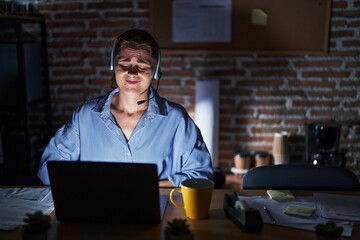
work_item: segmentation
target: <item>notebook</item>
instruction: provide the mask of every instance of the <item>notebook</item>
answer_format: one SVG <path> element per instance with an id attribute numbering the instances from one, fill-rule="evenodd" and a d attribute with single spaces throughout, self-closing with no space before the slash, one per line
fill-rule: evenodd
<path id="1" fill-rule="evenodd" d="M 92 223 L 113 223 L 136 224 L 156 224 L 160 222 L 164 213 L 166 205 L 168 201 L 168 197 L 159 195 L 157 168 L 156 164 L 126 163 L 104 162 L 76 161 L 48 161 L 47 165 L 57 221 L 63 222 Z"/>

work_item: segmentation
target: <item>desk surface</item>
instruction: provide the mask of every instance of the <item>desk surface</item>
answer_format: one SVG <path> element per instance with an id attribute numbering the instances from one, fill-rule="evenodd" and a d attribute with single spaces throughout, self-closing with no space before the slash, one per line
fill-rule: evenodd
<path id="1" fill-rule="evenodd" d="M 204 220 L 195 220 L 187 219 L 191 230 L 194 232 L 196 240 L 227 239 L 266 239 L 270 240 L 275 239 L 290 239 L 294 240 L 315 239 L 314 232 L 307 231 L 266 224 L 264 224 L 262 232 L 254 234 L 248 234 L 244 232 L 228 219 L 226 217 L 224 213 L 223 206 L 224 194 L 232 190 L 227 189 L 214 190 L 214 191 L 208 219 Z M 117 224 L 63 224 L 53 220 L 53 225 L 49 233 L 49 240 L 60 240 L 64 239 L 68 240 L 87 239 L 87 240 L 98 239 L 164 239 L 163 232 L 167 222 L 174 218 L 185 218 L 185 214 L 184 210 L 176 208 L 169 201 L 162 223 L 154 226 L 125 225 Z M 19 228 L 17 230 L 9 232 L 0 231 L 0 239 L 17 240 L 21 240 L 21 233 Z M 236 192 L 240 195 L 248 196 L 265 195 L 265 191 L 261 190 L 237 190 Z M 354 226 L 352 237 L 347 239 L 360 239 L 360 224 Z M 313 193 L 310 191 L 291 191 L 297 196 L 309 196 Z M 342 194 L 360 195 L 360 192 L 338 192 Z M 169 194 L 170 189 L 160 189 L 162 195 Z"/>

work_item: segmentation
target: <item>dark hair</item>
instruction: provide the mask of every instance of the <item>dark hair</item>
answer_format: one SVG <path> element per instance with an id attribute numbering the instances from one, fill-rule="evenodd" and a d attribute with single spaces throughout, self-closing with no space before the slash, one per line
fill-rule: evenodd
<path id="1" fill-rule="evenodd" d="M 147 31 L 139 29 L 133 29 L 126 31 L 117 37 L 115 40 L 116 47 L 114 56 L 116 57 L 116 56 L 119 52 L 121 50 L 125 48 L 132 48 L 145 50 L 150 51 L 151 56 L 155 59 L 157 58 L 157 54 L 159 49 L 159 46 L 155 39 L 150 35 Z"/>
<path id="2" fill-rule="evenodd" d="M 157 42 L 152 35 L 147 32 L 147 31 L 140 29 L 131 29 L 129 30 L 128 30 L 116 37 L 113 44 L 115 44 L 114 52 L 113 57 L 114 55 L 114 62 L 116 63 L 118 59 L 118 55 L 120 51 L 126 48 L 140 49 L 149 52 L 153 59 L 157 60 L 159 50 L 159 46 Z M 112 81 L 112 86 L 116 86 L 115 75 L 116 74 L 113 74 Z"/>

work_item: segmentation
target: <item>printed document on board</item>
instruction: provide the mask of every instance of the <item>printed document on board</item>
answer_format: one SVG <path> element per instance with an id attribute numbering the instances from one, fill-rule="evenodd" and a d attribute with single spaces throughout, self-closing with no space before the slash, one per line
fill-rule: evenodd
<path id="1" fill-rule="evenodd" d="M 173 0 L 172 5 L 172 37 L 174 42 L 231 42 L 231 0 Z"/>

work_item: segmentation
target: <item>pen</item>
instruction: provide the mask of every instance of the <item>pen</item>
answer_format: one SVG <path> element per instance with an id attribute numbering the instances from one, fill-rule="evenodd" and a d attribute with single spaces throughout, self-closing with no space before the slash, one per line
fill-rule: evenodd
<path id="1" fill-rule="evenodd" d="M 263 207 L 265 211 L 272 221 L 272 223 L 276 224 L 274 223 L 276 223 L 275 219 L 272 215 L 268 209 L 268 208 L 265 207 L 267 206 L 263 206 Z"/>

